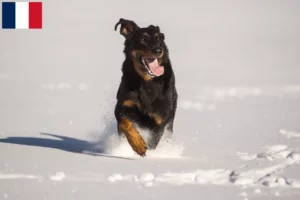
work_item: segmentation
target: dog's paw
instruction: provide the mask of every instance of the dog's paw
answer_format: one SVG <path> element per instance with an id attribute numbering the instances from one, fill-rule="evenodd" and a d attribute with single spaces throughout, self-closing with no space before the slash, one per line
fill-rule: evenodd
<path id="1" fill-rule="evenodd" d="M 139 133 L 137 131 L 135 134 L 131 134 L 131 135 L 132 136 L 127 138 L 129 143 L 134 151 L 138 154 L 143 157 L 146 156 L 146 149 L 147 151 L 146 143 Z"/>

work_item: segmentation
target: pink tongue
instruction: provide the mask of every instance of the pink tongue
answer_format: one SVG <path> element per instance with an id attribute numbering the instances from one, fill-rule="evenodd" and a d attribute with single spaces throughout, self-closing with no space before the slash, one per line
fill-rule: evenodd
<path id="1" fill-rule="evenodd" d="M 164 72 L 164 68 L 163 66 L 159 66 L 158 61 L 156 58 L 153 62 L 148 64 L 151 72 L 156 76 L 161 76 Z"/>

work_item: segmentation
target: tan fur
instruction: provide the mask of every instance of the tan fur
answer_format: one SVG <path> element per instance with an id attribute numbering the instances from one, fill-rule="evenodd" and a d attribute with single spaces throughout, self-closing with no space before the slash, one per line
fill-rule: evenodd
<path id="1" fill-rule="evenodd" d="M 134 50 L 133 52 L 132 50 L 132 58 L 134 66 L 135 69 L 138 74 L 146 81 L 150 81 L 152 78 L 152 77 L 148 75 L 140 64 L 141 63 L 137 60 L 136 56 L 139 52 L 140 53 L 143 55 L 147 55 L 149 54 L 148 52 L 138 51 Z"/>
<path id="2" fill-rule="evenodd" d="M 123 118 L 119 124 L 119 126 L 120 130 L 124 133 L 127 139 L 133 150 L 141 156 L 145 156 L 146 149 L 146 143 L 143 139 L 130 120 L 126 118 Z"/>
<path id="3" fill-rule="evenodd" d="M 123 102 L 123 106 L 128 107 L 130 108 L 135 106 L 137 104 L 133 101 L 131 100 L 127 100 Z"/>
<path id="4" fill-rule="evenodd" d="M 121 33 L 125 35 L 128 35 L 129 33 L 126 27 L 124 27 L 121 29 Z"/>
<path id="5" fill-rule="evenodd" d="M 156 113 L 150 113 L 148 114 L 150 118 L 151 116 L 152 120 L 153 118 L 154 120 L 157 125 L 161 125 L 163 121 L 162 117 L 158 114 Z"/>

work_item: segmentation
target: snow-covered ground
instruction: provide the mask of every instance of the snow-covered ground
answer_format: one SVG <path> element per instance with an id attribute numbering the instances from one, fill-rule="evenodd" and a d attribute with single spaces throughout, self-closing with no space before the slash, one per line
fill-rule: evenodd
<path id="1" fill-rule="evenodd" d="M 40 31 L 12 30 L 0 30 L 0 199 L 176 199 L 228 199 L 232 200 L 261 199 L 285 199 L 298 200 L 300 196 L 300 16 L 300 3 L 295 1 L 195 1 L 162 2 L 157 0 L 150 1 L 118 1 L 102 2 L 94 0 L 88 3 L 81 1 L 44 1 L 44 28 Z M 116 135 L 116 125 L 113 114 L 116 92 L 121 76 L 120 68 L 124 57 L 122 52 L 123 38 L 112 29 L 120 17 L 132 19 L 142 26 L 151 23 L 158 24 L 165 35 L 176 77 L 179 96 L 178 111 L 176 116 L 173 141 L 163 141 L 155 151 L 148 151 L 145 158 L 138 157 L 131 149 L 126 141 L 120 141 Z M 145 138 L 148 133 L 142 132 Z"/>

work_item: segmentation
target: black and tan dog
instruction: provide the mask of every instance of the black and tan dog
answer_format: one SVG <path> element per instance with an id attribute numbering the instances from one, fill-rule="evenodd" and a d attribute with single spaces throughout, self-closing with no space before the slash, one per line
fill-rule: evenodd
<path id="1" fill-rule="evenodd" d="M 120 19 L 115 26 L 116 31 L 119 24 L 121 25 L 120 34 L 125 37 L 124 49 L 125 57 L 122 68 L 123 74 L 117 95 L 117 103 L 115 109 L 115 116 L 118 123 L 119 136 L 123 133 L 126 137 L 133 150 L 141 156 L 146 156 L 146 149 L 155 149 L 159 142 L 166 128 L 169 132 L 173 133 L 173 125 L 177 104 L 177 92 L 175 86 L 175 78 L 170 61 L 167 47 L 164 41 L 165 38 L 159 27 L 151 25 L 145 28 L 141 28 L 134 22 L 130 20 Z M 150 131 L 150 140 L 146 143 L 137 130 L 134 124 L 138 124 L 141 127 Z"/>

